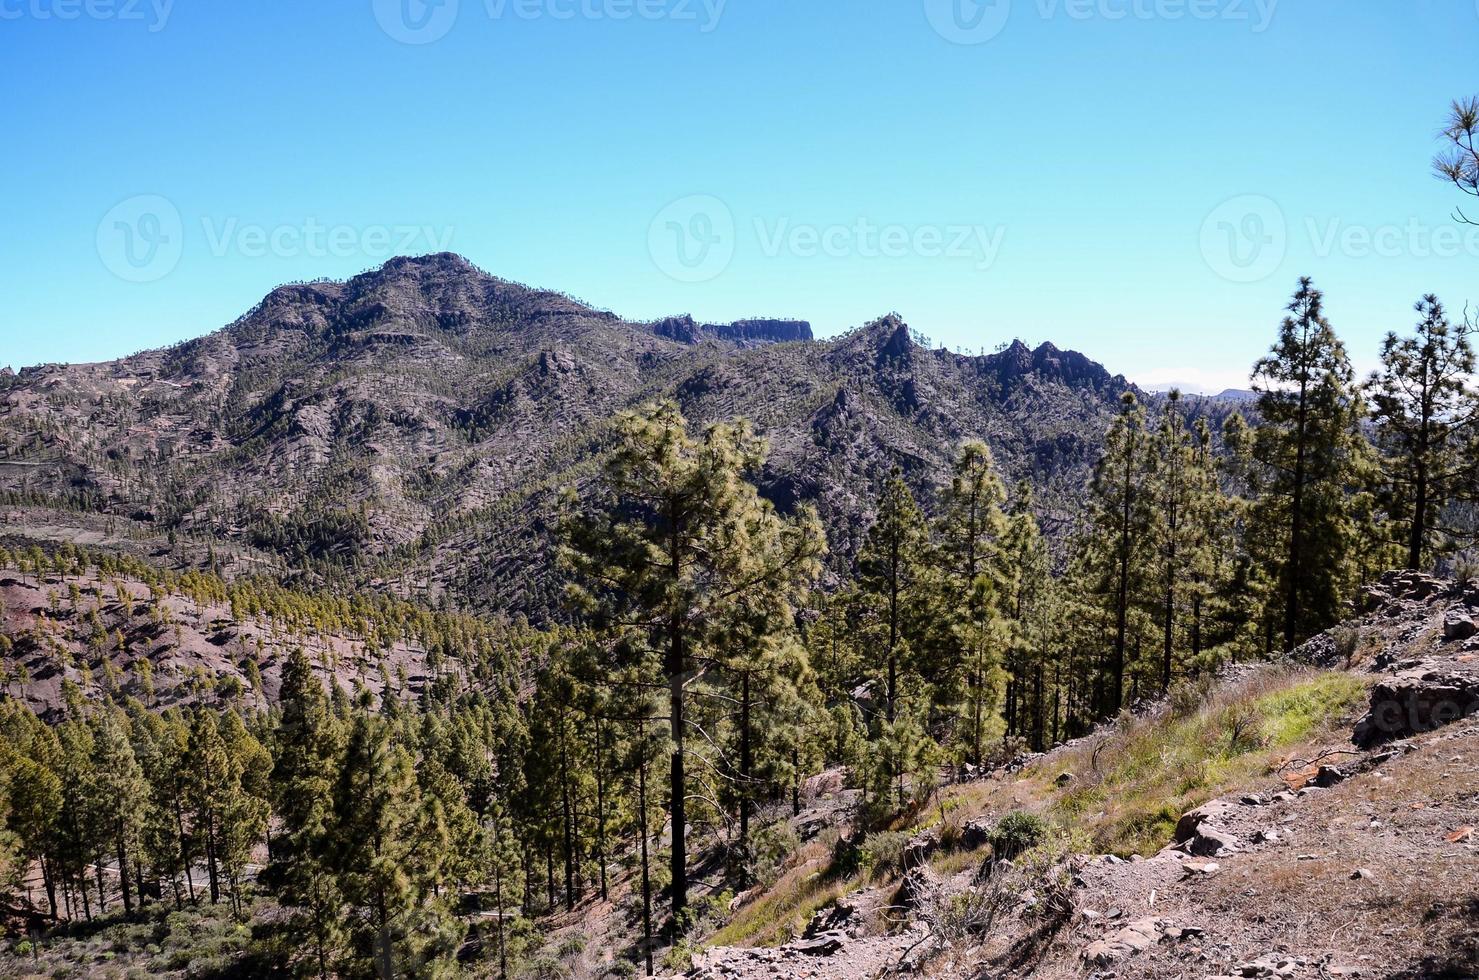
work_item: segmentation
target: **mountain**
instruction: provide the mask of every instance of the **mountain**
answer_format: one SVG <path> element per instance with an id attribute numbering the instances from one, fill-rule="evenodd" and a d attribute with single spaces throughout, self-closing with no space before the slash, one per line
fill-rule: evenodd
<path id="1" fill-rule="evenodd" d="M 11 508 L 7 523 L 32 538 L 77 539 L 79 527 L 124 549 L 210 556 L 229 574 L 256 569 L 365 584 L 476 608 L 502 608 L 544 618 L 559 602 L 550 570 L 550 521 L 559 490 L 590 478 L 617 412 L 652 398 L 672 397 L 697 425 L 746 415 L 771 442 L 760 488 L 784 511 L 809 502 L 821 512 L 838 562 L 856 551 L 869 520 L 875 487 L 897 465 L 928 501 L 960 441 L 987 439 L 1010 478 L 1033 480 L 1049 534 L 1063 527 L 1127 382 L 1080 353 L 1014 342 L 993 355 L 975 357 L 920 347 L 902 318 L 893 313 L 836 338 L 816 341 L 806 321 L 768 318 L 710 325 L 686 316 L 637 323 L 571 298 L 492 277 L 455 254 L 396 259 L 347 281 L 280 286 L 234 324 L 200 339 L 106 363 L 31 367 L 0 379 L 0 493 Z"/>

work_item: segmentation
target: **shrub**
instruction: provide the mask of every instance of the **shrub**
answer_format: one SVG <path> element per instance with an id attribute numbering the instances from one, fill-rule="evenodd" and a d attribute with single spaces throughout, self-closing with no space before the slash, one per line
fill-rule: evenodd
<path id="1" fill-rule="evenodd" d="M 882 831 L 867 836 L 860 849 L 859 860 L 859 869 L 865 873 L 879 876 L 901 868 L 903 853 L 910 838 L 909 834 L 901 831 Z"/>
<path id="2" fill-rule="evenodd" d="M 800 848 L 800 840 L 787 822 L 780 821 L 763 828 L 751 836 L 750 853 L 750 873 L 755 881 L 767 885 L 772 883 L 786 863 Z"/>
<path id="3" fill-rule="evenodd" d="M 997 859 L 1010 860 L 1032 849 L 1046 839 L 1048 831 L 1047 823 L 1039 816 L 1023 811 L 1013 811 L 1003 816 L 990 833 L 988 840 Z"/>
<path id="4" fill-rule="evenodd" d="M 1331 638 L 1335 655 L 1343 664 L 1347 670 L 1351 667 L 1360 644 L 1361 634 L 1358 629 L 1347 626 L 1339 626 L 1331 631 Z"/>

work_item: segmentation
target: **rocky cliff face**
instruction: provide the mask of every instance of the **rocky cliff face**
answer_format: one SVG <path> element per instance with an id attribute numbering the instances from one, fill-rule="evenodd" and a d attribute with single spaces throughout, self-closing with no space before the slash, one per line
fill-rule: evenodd
<path id="1" fill-rule="evenodd" d="M 362 584 L 545 616 L 559 601 L 548 565 L 548 522 L 558 488 L 585 479 L 618 410 L 658 396 L 676 398 L 696 425 L 746 415 L 771 441 L 761 488 L 784 508 L 813 502 L 823 514 L 839 561 L 856 550 L 879 482 L 900 465 L 927 502 L 960 440 L 986 438 L 1010 478 L 1034 480 L 1049 524 L 1074 501 L 1125 383 L 1081 354 L 1019 344 L 986 358 L 920 348 L 896 314 L 831 340 L 814 340 L 805 321 L 759 318 L 712 326 L 682 315 L 655 323 L 632 322 L 562 294 L 497 279 L 453 254 L 396 259 L 351 281 L 283 285 L 231 326 L 193 341 L 109 363 L 29 368 L 0 387 L 0 490 L 18 505 L 48 504 L 126 522 L 131 540 L 159 540 L 169 533 L 280 561 L 279 570 L 352 576 Z"/>

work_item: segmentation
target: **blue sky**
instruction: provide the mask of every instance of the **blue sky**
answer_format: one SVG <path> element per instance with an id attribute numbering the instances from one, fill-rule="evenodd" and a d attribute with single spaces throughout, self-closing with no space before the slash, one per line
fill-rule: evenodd
<path id="1" fill-rule="evenodd" d="M 1448 101 L 1478 92 L 1479 3 L 1472 0 L 958 0 L 462 0 L 418 1 L 0 0 L 0 113 L 8 178 L 0 207 L 0 365 L 105 359 L 218 329 L 282 281 L 353 275 L 401 251 L 456 250 L 496 275 L 567 292 L 635 319 L 686 311 L 709 321 L 761 315 L 807 317 L 824 336 L 895 310 L 935 341 L 976 351 L 1018 337 L 1078 348 L 1141 383 L 1236 384 L 1267 345 L 1298 275 L 1313 275 L 1358 364 L 1369 367 L 1382 332 L 1409 327 L 1418 295 L 1436 291 L 1454 310 L 1479 301 L 1479 238 L 1448 218 L 1460 195 L 1428 175 Z"/>

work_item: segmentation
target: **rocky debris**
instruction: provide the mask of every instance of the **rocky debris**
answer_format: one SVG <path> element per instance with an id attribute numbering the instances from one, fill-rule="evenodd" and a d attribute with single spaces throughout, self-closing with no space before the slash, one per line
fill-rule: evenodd
<path id="1" fill-rule="evenodd" d="M 1084 959 L 1096 965 L 1107 966 L 1132 953 L 1146 949 L 1155 944 L 1160 939 L 1160 922 L 1155 919 L 1143 919 L 1132 922 L 1106 938 L 1095 941 L 1085 948 L 1082 955 Z"/>
<path id="2" fill-rule="evenodd" d="M 1372 689 L 1369 712 L 1356 726 L 1353 737 L 1356 745 L 1370 747 L 1389 740 L 1432 731 L 1479 712 L 1479 670 L 1463 671 L 1431 671 L 1380 682 Z"/>
<path id="3" fill-rule="evenodd" d="M 974 818 L 962 824 L 960 835 L 961 844 L 965 849 L 974 850 L 984 847 L 989 843 L 994 824 L 992 820 L 985 818 Z"/>
<path id="4" fill-rule="evenodd" d="M 931 903 L 943 892 L 944 884 L 937 874 L 925 863 L 912 868 L 905 874 L 900 886 L 899 893 L 900 904 L 911 910 L 917 910 L 925 907 Z"/>
<path id="5" fill-rule="evenodd" d="M 833 932 L 773 948 L 747 948 L 717 947 L 694 954 L 692 968 L 683 976 L 691 980 L 786 980 L 803 977 L 819 980 L 859 980 L 882 975 L 904 961 L 911 951 L 922 948 L 926 934 L 918 925 L 885 935 L 855 938 L 840 932 Z"/>
<path id="6" fill-rule="evenodd" d="M 937 831 L 930 830 L 911 838 L 904 846 L 901 856 L 903 867 L 907 869 L 922 865 L 940 848 L 940 838 Z"/>
<path id="7" fill-rule="evenodd" d="M 1445 614 L 1443 628 L 1444 639 L 1450 641 L 1461 641 L 1469 639 L 1479 633 L 1479 625 L 1476 625 L 1473 615 L 1465 609 L 1452 609 Z"/>
<path id="8" fill-rule="evenodd" d="M 854 924 L 856 909 L 853 905 L 839 901 L 818 910 L 814 914 L 802 935 L 802 939 L 814 939 L 827 933 L 844 932 Z"/>
<path id="9" fill-rule="evenodd" d="M 1240 963 L 1234 967 L 1236 978 L 1269 978 L 1292 977 L 1308 962 L 1303 958 L 1279 954 L 1266 954 L 1256 959 Z"/>
<path id="10" fill-rule="evenodd" d="M 1238 805 L 1228 800 L 1214 800 L 1183 815 L 1178 822 L 1175 832 L 1175 846 L 1189 854 L 1202 857 L 1217 857 L 1236 852 L 1245 844 L 1228 826 L 1234 820 Z"/>

